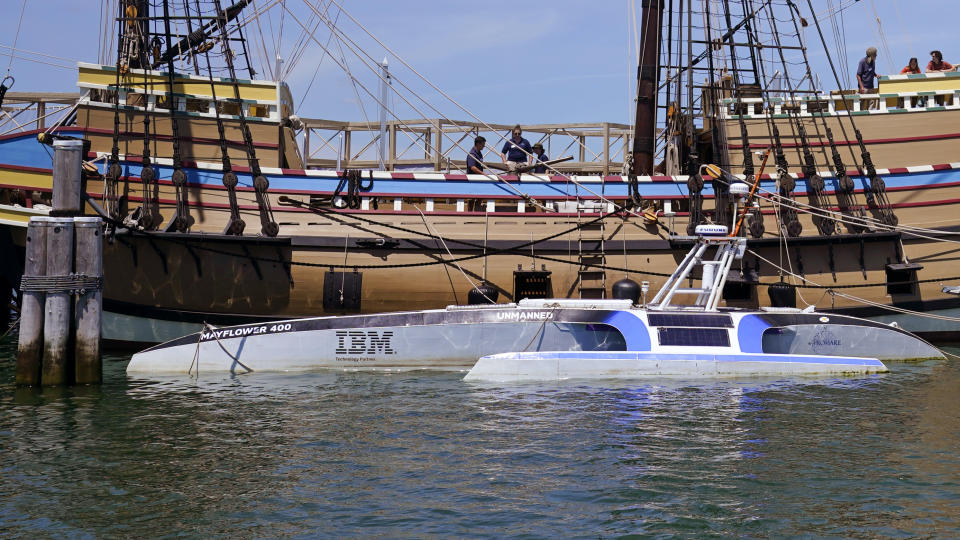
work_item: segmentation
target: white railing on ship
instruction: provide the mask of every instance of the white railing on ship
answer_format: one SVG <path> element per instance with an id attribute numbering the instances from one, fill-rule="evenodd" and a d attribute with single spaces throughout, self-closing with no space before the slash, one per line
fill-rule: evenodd
<path id="1" fill-rule="evenodd" d="M 563 214 L 574 214 L 581 213 L 586 214 L 613 213 L 616 209 L 615 204 L 596 201 L 543 201 L 544 206 L 553 211 Z M 528 209 L 526 201 L 507 201 L 488 199 L 483 202 L 482 212 L 491 214 L 499 212 L 506 212 L 527 213 Z M 406 208 L 404 199 L 396 196 L 393 200 L 392 210 L 397 212 L 420 207 L 416 204 L 406 201 Z M 423 209 L 427 214 L 437 211 L 434 198 L 427 198 L 423 199 L 415 198 L 416 202 L 423 201 Z M 360 201 L 360 210 L 373 210 L 373 202 L 371 197 L 362 197 Z M 456 199 L 455 212 L 467 212 L 467 199 Z M 340 208 L 345 207 L 346 203 L 341 197 L 336 197 L 333 202 L 336 207 Z M 513 204 L 517 205 L 513 211 Z"/>
<path id="2" fill-rule="evenodd" d="M 850 112 L 866 112 L 877 114 L 900 112 L 918 112 L 927 110 L 960 109 L 960 89 L 929 91 L 869 94 L 822 95 L 792 99 L 778 97 L 768 98 L 749 98 L 737 99 L 727 98 L 722 100 L 721 115 L 725 118 L 736 118 L 742 110 L 747 116 L 798 114 L 802 116 L 810 116 L 814 114 L 844 115 Z"/>

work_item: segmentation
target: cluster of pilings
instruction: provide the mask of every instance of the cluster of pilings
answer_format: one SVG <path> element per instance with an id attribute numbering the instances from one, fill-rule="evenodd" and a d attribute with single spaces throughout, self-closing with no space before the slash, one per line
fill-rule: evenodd
<path id="1" fill-rule="evenodd" d="M 62 140 L 54 142 L 53 207 L 50 217 L 33 217 L 28 225 L 24 274 L 21 280 L 22 301 L 16 375 L 17 385 L 31 385 L 97 384 L 103 379 L 100 346 L 102 291 L 102 220 L 97 217 L 78 217 L 81 213 L 83 140 Z"/>

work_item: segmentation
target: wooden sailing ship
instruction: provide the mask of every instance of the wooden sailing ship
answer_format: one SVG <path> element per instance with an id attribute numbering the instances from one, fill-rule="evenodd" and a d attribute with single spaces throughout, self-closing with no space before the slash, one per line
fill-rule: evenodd
<path id="1" fill-rule="evenodd" d="M 436 171 L 308 170 L 297 144 L 298 123 L 286 84 L 241 77 L 243 0 L 202 19 L 185 36 L 170 32 L 170 12 L 149 14 L 147 2 L 129 2 L 119 16 L 117 65 L 80 64 L 78 85 L 84 93 L 68 121 L 52 129 L 0 137 L 0 184 L 5 200 L 0 217 L 11 250 L 22 244 L 25 220 L 43 210 L 20 203 L 43 199 L 52 187 L 50 156 L 42 143 L 61 136 L 89 140 L 88 210 L 111 220 L 104 250 L 104 337 L 113 342 L 151 343 L 195 330 L 200 323 L 224 324 L 274 318 L 435 308 L 471 300 L 508 302 L 526 298 L 607 296 L 614 281 L 626 276 L 660 285 L 689 247 L 688 230 L 707 221 L 726 225 L 749 238 L 745 262 L 728 276 L 723 298 L 728 306 L 806 306 L 889 320 L 934 339 L 952 339 L 960 328 L 949 316 L 960 313 L 960 301 L 940 288 L 959 279 L 947 240 L 957 226 L 960 153 L 952 128 L 960 111 L 960 78 L 953 74 L 881 77 L 879 95 L 825 94 L 818 88 L 766 90 L 758 49 L 789 45 L 754 42 L 770 3 L 721 3 L 712 47 L 696 52 L 655 46 L 675 31 L 691 35 L 688 12 L 663 0 L 650 0 L 644 9 L 644 55 L 640 58 L 636 128 L 624 174 L 578 174 L 557 164 L 548 174 L 468 174 Z M 755 183 L 756 196 L 746 203 L 731 196 L 731 183 Z M 212 70 L 216 50 L 227 73 Z M 728 61 L 720 67 L 720 51 L 729 49 Z M 187 57 L 194 74 L 182 72 Z"/>

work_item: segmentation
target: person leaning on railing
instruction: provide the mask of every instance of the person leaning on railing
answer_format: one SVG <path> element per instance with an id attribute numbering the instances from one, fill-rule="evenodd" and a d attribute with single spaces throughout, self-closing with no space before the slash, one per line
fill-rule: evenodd
<path id="1" fill-rule="evenodd" d="M 466 161 L 467 172 L 473 174 L 483 174 L 483 157 L 482 153 L 487 139 L 481 136 L 475 137 L 474 145 L 468 154 Z"/>
<path id="2" fill-rule="evenodd" d="M 536 165 L 532 172 L 535 174 L 545 174 L 547 171 L 547 165 L 543 164 L 550 159 L 545 153 L 542 143 L 538 142 L 532 146 L 533 151 L 535 154 L 533 160 Z"/>
<path id="3" fill-rule="evenodd" d="M 918 59 L 915 57 L 909 59 L 908 65 L 901 70 L 899 74 L 920 74 L 921 72 L 918 63 Z"/>
<path id="4" fill-rule="evenodd" d="M 898 106 L 900 107 L 904 106 L 904 101 L 908 99 L 912 107 L 923 107 L 927 105 L 926 97 L 915 96 L 915 97 L 898 98 Z M 921 74 L 917 57 L 912 57 L 909 61 L 907 66 L 901 69 L 900 74 Z"/>
<path id="5" fill-rule="evenodd" d="M 869 47 L 866 51 L 866 56 L 859 62 L 856 76 L 858 83 L 858 92 L 861 94 L 870 94 L 875 93 L 874 85 L 876 77 L 876 67 L 877 49 L 874 47 Z M 876 108 L 877 104 L 876 100 L 863 100 L 863 104 L 867 106 L 867 108 L 872 109 Z"/>
<path id="6" fill-rule="evenodd" d="M 943 60 L 943 56 L 940 50 L 934 50 L 930 52 L 931 56 L 931 60 L 928 64 L 926 70 L 927 73 L 956 71 L 958 67 Z"/>
<path id="7" fill-rule="evenodd" d="M 504 144 L 501 156 L 504 163 L 510 165 L 511 171 L 520 165 L 529 164 L 532 153 L 532 148 L 528 140 L 522 137 L 522 131 L 521 127 L 518 123 L 512 130 L 512 137 Z"/>
<path id="8" fill-rule="evenodd" d="M 866 51 L 866 56 L 859 62 L 856 75 L 858 83 L 858 90 L 860 94 L 871 93 L 874 88 L 874 83 L 876 76 L 876 67 L 877 49 L 874 47 L 869 47 Z"/>

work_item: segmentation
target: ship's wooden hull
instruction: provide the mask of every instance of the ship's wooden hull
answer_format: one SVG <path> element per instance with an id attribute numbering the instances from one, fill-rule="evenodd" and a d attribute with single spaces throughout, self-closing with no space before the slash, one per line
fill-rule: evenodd
<path id="1" fill-rule="evenodd" d="M 408 240 L 388 248 L 361 247 L 355 239 L 320 237 L 279 238 L 269 242 L 238 242 L 234 239 L 194 235 L 164 234 L 141 236 L 119 235 L 105 246 L 106 297 L 120 302 L 157 307 L 167 305 L 186 312 L 278 317 L 290 317 L 349 312 L 377 312 L 407 309 L 427 309 L 465 302 L 468 291 L 486 275 L 486 281 L 499 291 L 501 301 L 516 301 L 515 271 L 549 270 L 551 297 L 577 298 L 580 266 L 572 237 L 546 242 L 531 257 L 528 247 L 507 249 L 512 242 L 493 242 L 484 258 L 482 248 L 451 248 L 452 257 L 442 249 L 425 249 Z M 829 287 L 880 303 L 915 301 L 941 296 L 938 283 L 920 283 L 912 291 L 889 295 L 885 266 L 898 257 L 901 237 L 896 234 L 880 233 L 872 235 L 803 238 L 789 248 L 789 261 L 782 262 L 811 281 L 798 290 L 809 304 L 821 302 Z M 606 265 L 617 270 L 606 270 L 606 289 L 625 275 L 635 280 L 647 280 L 656 289 L 688 250 L 686 241 L 645 241 L 607 241 Z M 781 263 L 781 250 L 776 241 L 751 241 L 743 263 L 747 296 L 726 303 L 749 308 L 769 304 L 763 286 L 780 281 L 779 270 L 763 259 Z M 332 278 L 338 290 L 342 272 L 362 275 L 361 303 L 358 309 L 324 308 L 323 289 Z M 925 242 L 904 244 L 923 264 L 924 274 L 948 275 L 955 272 L 955 256 L 940 244 Z M 831 307 L 853 307 L 861 304 L 844 298 L 826 298 Z M 343 246 L 320 246 L 324 240 L 338 240 Z"/>
<path id="2" fill-rule="evenodd" d="M 362 247 L 341 237 L 296 237 L 257 242 L 164 233 L 151 237 L 120 235 L 105 246 L 106 310 L 161 321 L 224 324 L 253 320 L 354 313 L 369 313 L 432 308 L 464 303 L 473 284 L 482 281 L 485 264 L 487 281 L 499 292 L 499 302 L 518 300 L 516 269 L 550 271 L 547 297 L 578 298 L 580 269 L 576 252 L 562 244 L 576 244 L 573 238 L 555 240 L 535 250 L 536 258 L 521 249 L 489 254 L 508 245 L 504 241 L 488 248 L 488 257 L 482 257 L 482 248 L 451 248 L 452 257 L 441 250 L 423 249 L 406 240 L 391 248 Z M 891 295 L 887 266 L 900 252 L 900 235 L 881 234 L 803 239 L 788 249 L 790 261 L 781 262 L 823 287 L 808 286 L 797 288 L 797 304 L 812 304 L 824 309 L 873 316 L 887 313 L 883 308 L 865 309 L 865 302 L 927 310 L 960 309 L 960 300 L 942 293 L 938 282 L 917 283 Z M 626 267 L 632 271 L 606 270 L 606 294 L 614 281 L 623 277 L 649 281 L 655 290 L 688 250 L 686 242 L 654 241 L 608 242 L 607 266 Z M 762 259 L 779 262 L 782 251 L 775 241 L 752 241 L 744 260 L 742 281 L 727 283 L 726 306 L 753 307 L 770 305 L 767 287 L 781 280 L 778 270 Z M 936 242 L 907 242 L 903 247 L 923 262 L 917 277 L 956 275 L 955 253 Z M 345 310 L 336 301 L 346 275 L 349 287 L 359 279 L 359 302 Z M 911 329 L 937 340 L 938 334 L 925 332 L 924 320 L 917 320 Z M 939 338 L 954 337 L 951 330 L 940 328 Z M 341 240 L 347 247 L 320 246 L 327 239 L 329 245 Z M 851 295 L 857 299 L 834 295 L 829 286 L 836 292 Z M 450 261 L 469 257 L 475 258 L 456 263 Z"/>
<path id="3" fill-rule="evenodd" d="M 227 191 L 218 183 L 222 173 L 213 164 L 187 168 L 189 209 L 195 221 L 190 233 L 122 232 L 107 237 L 104 252 L 106 326 L 113 341 L 161 341 L 197 328 L 200 323 L 225 324 L 260 319 L 437 308 L 466 301 L 469 290 L 484 278 L 498 291 L 500 303 L 523 297 L 522 271 L 550 272 L 544 295 L 564 298 L 609 295 L 612 283 L 626 275 L 636 281 L 649 280 L 654 291 L 674 269 L 689 247 L 682 239 L 688 220 L 685 178 L 643 178 L 637 185 L 642 196 L 659 210 L 660 218 L 654 224 L 633 213 L 603 217 L 597 210 L 610 210 L 589 192 L 602 193 L 609 200 L 623 202 L 629 186 L 623 177 L 582 178 L 581 194 L 595 199 L 577 214 L 577 196 L 568 182 L 542 177 L 496 179 L 435 174 L 375 173 L 370 191 L 357 193 L 362 208 L 349 210 L 315 202 L 332 197 L 340 178 L 330 172 L 267 170 L 273 216 L 281 228 L 279 238 L 258 237 L 260 217 L 248 171 L 240 169 L 239 209 L 248 226 L 244 237 L 221 235 L 230 215 Z M 802 237 L 781 239 L 771 204 L 761 201 L 767 234 L 751 241 L 741 268 L 728 284 L 727 305 L 746 307 L 769 306 L 768 285 L 782 280 L 779 266 L 809 279 L 784 278 L 797 287 L 798 304 L 868 315 L 884 314 L 883 305 L 899 305 L 926 310 L 960 309 L 960 300 L 940 292 L 940 282 L 959 282 L 954 244 L 878 229 L 855 235 L 842 225 L 834 236 L 818 236 L 809 215 L 801 213 Z M 945 230 L 956 226 L 960 191 L 960 172 L 948 166 L 885 175 L 891 202 L 901 224 Z M 49 191 L 49 156 L 26 136 L 0 141 L 0 184 L 44 194 Z M 123 216 L 144 202 L 138 160 L 126 159 L 117 202 Z M 169 162 L 160 159 L 156 192 L 164 225 L 173 217 L 175 197 Z M 86 189 L 92 200 L 105 207 L 103 179 L 89 178 Z M 556 210 L 544 213 L 516 193 L 525 193 Z M 855 197 L 871 216 L 859 178 Z M 713 194 L 707 185 L 705 211 L 714 211 Z M 356 292 L 356 298 L 338 299 L 346 288 Z M 948 336 L 958 325 L 936 330 Z M 772 180 L 765 179 L 761 188 L 773 190 Z M 805 201 L 801 179 L 797 199 Z M 850 296 L 833 295 L 828 286 Z"/>

